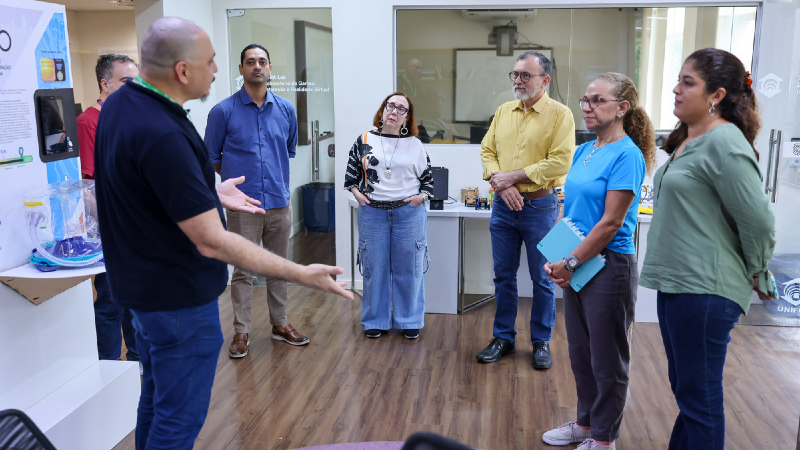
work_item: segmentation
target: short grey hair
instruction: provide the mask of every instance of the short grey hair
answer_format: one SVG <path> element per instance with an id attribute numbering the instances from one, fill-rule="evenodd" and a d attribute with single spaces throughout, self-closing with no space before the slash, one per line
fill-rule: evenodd
<path id="1" fill-rule="evenodd" d="M 166 76 L 179 61 L 192 61 L 197 49 L 195 43 L 195 38 L 202 29 L 192 21 L 175 17 L 164 17 L 158 19 L 151 24 L 146 31 L 142 42 L 140 68 L 142 72 L 156 76 Z"/>
<path id="2" fill-rule="evenodd" d="M 541 68 L 541 75 L 551 75 L 552 69 L 552 64 L 551 60 L 541 53 L 536 51 L 526 51 L 517 58 L 517 62 L 531 57 L 535 57 Z"/>
<path id="3" fill-rule="evenodd" d="M 103 54 L 98 57 L 95 70 L 98 86 L 101 93 L 102 89 L 101 81 L 104 80 L 111 84 L 114 69 L 114 65 L 116 62 L 123 63 L 130 63 L 136 65 L 134 61 L 129 56 L 118 54 Z"/>

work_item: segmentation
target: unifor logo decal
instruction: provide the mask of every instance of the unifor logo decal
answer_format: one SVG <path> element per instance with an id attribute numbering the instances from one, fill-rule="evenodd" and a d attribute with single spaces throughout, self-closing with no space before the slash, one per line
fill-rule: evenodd
<path id="1" fill-rule="evenodd" d="M 782 298 L 786 301 L 790 303 L 795 306 L 800 306 L 800 278 L 797 278 L 782 284 L 784 285 L 783 294 Z"/>
<path id="2" fill-rule="evenodd" d="M 770 73 L 764 77 L 759 80 L 759 91 L 768 98 L 771 98 L 776 95 L 782 91 L 780 87 L 781 83 L 783 80 L 773 73 Z"/>
<path id="3" fill-rule="evenodd" d="M 11 38 L 9 33 L 5 30 L 0 30 L 0 50 L 7 52 L 10 50 L 11 46 Z"/>

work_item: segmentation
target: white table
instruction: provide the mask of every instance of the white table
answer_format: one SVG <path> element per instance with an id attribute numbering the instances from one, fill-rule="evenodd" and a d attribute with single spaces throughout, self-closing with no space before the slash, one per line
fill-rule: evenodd
<path id="1" fill-rule="evenodd" d="M 657 291 L 639 285 L 637 291 L 637 300 L 635 310 L 635 322 L 658 322 L 656 301 Z M 638 219 L 638 225 L 635 237 L 636 251 L 639 273 L 641 273 L 647 248 L 647 236 L 649 229 L 652 216 L 648 214 L 639 214 Z"/>
<path id="2" fill-rule="evenodd" d="M 429 271 L 425 276 L 426 313 L 462 314 L 494 300 L 494 295 L 490 294 L 471 304 L 465 304 L 465 262 L 466 244 L 465 233 L 467 220 L 490 220 L 492 210 L 478 210 L 464 206 L 462 203 L 445 204 L 443 210 L 428 210 L 428 225 L 427 232 L 429 253 L 432 261 Z M 637 293 L 636 322 L 657 322 L 655 291 L 639 286 Z M 352 277 L 351 288 L 356 291 L 356 251 L 358 238 L 357 232 L 356 211 L 359 206 L 354 197 L 348 199 L 351 221 L 351 271 Z M 646 250 L 646 238 L 651 216 L 644 214 L 640 214 L 635 240 L 637 249 L 638 265 L 640 272 Z M 560 288 L 556 285 L 556 298 L 561 295 Z M 457 255 L 456 261 L 449 255 Z M 491 254 L 489 261 L 491 269 Z"/>

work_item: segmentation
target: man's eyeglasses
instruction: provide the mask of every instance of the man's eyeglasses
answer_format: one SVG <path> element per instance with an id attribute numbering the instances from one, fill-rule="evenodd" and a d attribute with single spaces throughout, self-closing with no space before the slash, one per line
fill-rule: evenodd
<path id="1" fill-rule="evenodd" d="M 588 104 L 590 110 L 593 110 L 604 103 L 611 101 L 618 102 L 625 101 L 622 99 L 616 99 L 608 100 L 596 95 L 589 98 L 585 97 L 587 96 L 582 97 L 579 101 L 581 109 L 585 108 Z"/>
<path id="2" fill-rule="evenodd" d="M 391 112 L 396 109 L 399 115 L 403 115 L 407 113 L 409 109 L 401 105 L 397 105 L 394 103 L 390 102 L 385 104 L 385 111 L 387 112 Z"/>
<path id="3" fill-rule="evenodd" d="M 511 81 L 515 81 L 518 76 L 523 83 L 527 83 L 530 79 L 531 77 L 540 76 L 544 76 L 546 75 L 538 74 L 532 74 L 525 72 L 519 72 L 513 71 L 509 73 L 509 77 Z"/>

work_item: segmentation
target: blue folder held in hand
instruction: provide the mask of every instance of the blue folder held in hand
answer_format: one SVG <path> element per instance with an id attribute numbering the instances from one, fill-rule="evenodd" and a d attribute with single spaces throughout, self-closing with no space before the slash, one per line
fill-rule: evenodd
<path id="1" fill-rule="evenodd" d="M 569 218 L 564 218 L 557 222 L 551 231 L 536 245 L 539 250 L 551 264 L 555 263 L 562 260 L 573 252 L 585 237 L 581 231 L 575 226 Z M 583 263 L 573 274 L 570 281 L 570 285 L 576 292 L 581 290 L 605 265 L 605 259 L 602 255 L 598 255 Z"/>

